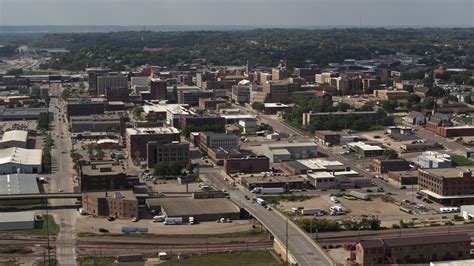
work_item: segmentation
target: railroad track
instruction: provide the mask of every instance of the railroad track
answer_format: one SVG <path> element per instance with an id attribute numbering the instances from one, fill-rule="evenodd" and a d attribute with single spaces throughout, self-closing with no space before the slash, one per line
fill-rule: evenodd
<path id="1" fill-rule="evenodd" d="M 100 255 L 115 255 L 121 253 L 155 254 L 159 251 L 169 251 L 175 253 L 187 254 L 196 253 L 222 252 L 252 250 L 265 250 L 273 247 L 273 241 L 272 241 L 237 243 L 224 243 L 181 244 L 137 243 L 124 243 L 96 242 L 84 241 L 88 243 L 78 243 L 77 248 L 78 254 L 82 256 L 102 254 Z"/>
<path id="2" fill-rule="evenodd" d="M 403 229 L 395 231 L 390 229 L 390 232 L 379 231 L 375 231 L 368 233 L 366 231 L 362 231 L 360 235 L 358 231 L 353 231 L 353 234 L 329 235 L 320 235 L 317 237 L 317 241 L 324 244 L 325 243 L 342 243 L 346 241 L 357 241 L 360 239 L 370 239 L 387 238 L 410 237 L 419 237 L 431 235 L 438 235 L 453 234 L 466 233 L 472 237 L 474 237 L 474 228 L 470 227 L 465 228 L 459 227 L 454 227 L 450 228 L 442 227 L 444 228 L 437 227 L 439 228 L 431 228 L 409 229 Z M 314 234 L 312 238 L 316 238 Z"/>

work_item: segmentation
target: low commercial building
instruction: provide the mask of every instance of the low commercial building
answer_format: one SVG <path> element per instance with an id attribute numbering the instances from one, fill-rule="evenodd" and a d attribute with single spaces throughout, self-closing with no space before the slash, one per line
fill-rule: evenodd
<path id="1" fill-rule="evenodd" d="M 242 153 L 236 149 L 227 149 L 220 147 L 218 148 L 214 148 L 208 149 L 207 153 L 208 157 L 219 165 L 223 165 L 224 164 L 224 160 L 230 158 L 240 158 L 242 157 Z"/>
<path id="2" fill-rule="evenodd" d="M 353 170 L 348 171 L 334 172 L 320 172 L 308 173 L 306 177 L 310 182 L 316 189 L 340 189 L 359 188 L 372 186 L 372 182 L 369 178 L 361 177 L 359 173 Z"/>
<path id="3" fill-rule="evenodd" d="M 40 173 L 42 170 L 42 150 L 36 149 L 27 149 L 12 147 L 13 148 L 0 149 L 0 174 L 19 173 Z"/>
<path id="4" fill-rule="evenodd" d="M 27 149 L 28 139 L 28 131 L 20 130 L 9 130 L 11 131 L 7 131 L 3 134 L 2 139 L 0 142 L 0 149 L 4 149 L 14 147 Z"/>
<path id="5" fill-rule="evenodd" d="M 24 107 L 6 108 L 2 106 L 0 106 L 0 121 L 22 120 L 36 120 L 38 119 L 40 114 L 43 113 L 49 113 L 48 108 L 44 107 L 36 108 Z"/>
<path id="6" fill-rule="evenodd" d="M 255 118 L 251 119 L 247 119 L 239 120 L 239 126 L 243 127 L 242 128 L 242 133 L 245 134 L 252 134 L 256 132 L 257 130 L 257 119 Z"/>
<path id="7" fill-rule="evenodd" d="M 438 152 L 430 151 L 426 151 L 417 157 L 417 164 L 422 168 L 448 168 L 452 167 L 452 163 L 451 156 L 448 154 L 443 154 Z"/>
<path id="8" fill-rule="evenodd" d="M 398 184 L 402 186 L 405 185 L 413 185 L 417 184 L 418 180 L 418 172 L 416 171 L 389 171 L 388 173 L 388 177 L 393 180 Z"/>
<path id="9" fill-rule="evenodd" d="M 269 158 L 271 163 L 281 162 L 302 159 L 314 158 L 318 156 L 318 152 L 317 145 L 313 142 L 303 142 L 301 143 L 289 143 L 267 144 L 262 144 L 261 147 L 262 153 Z"/>
<path id="10" fill-rule="evenodd" d="M 93 192 L 83 193 L 82 198 L 82 206 L 86 213 L 96 216 L 114 216 L 118 218 L 129 218 L 138 217 L 138 201 L 133 192 L 134 191 L 108 191 L 104 192 Z"/>
<path id="11" fill-rule="evenodd" d="M 270 166 L 269 158 L 265 156 L 245 156 L 247 157 L 235 158 L 230 158 L 224 159 L 224 169 L 227 174 L 240 173 L 257 173 L 261 172 L 268 171 Z"/>
<path id="12" fill-rule="evenodd" d="M 246 175 L 241 177 L 241 184 L 247 188 L 248 190 L 252 190 L 256 187 L 271 188 L 283 188 L 287 191 L 294 189 L 308 189 L 310 186 L 309 182 L 304 177 L 298 176 L 274 175 L 270 176 L 260 175 L 252 174 L 254 175 Z"/>
<path id="13" fill-rule="evenodd" d="M 357 119 L 362 118 L 371 119 L 376 117 L 377 113 L 378 112 L 372 111 L 361 111 L 359 112 L 315 112 L 303 113 L 302 116 L 302 123 L 305 127 L 306 126 L 310 124 L 311 119 L 333 120 L 342 119 Z"/>
<path id="14" fill-rule="evenodd" d="M 329 147 L 335 145 L 339 144 L 341 135 L 340 134 L 340 133 L 332 131 L 327 131 L 321 130 L 323 131 L 315 131 L 315 138 L 317 143 L 321 145 Z"/>
<path id="15" fill-rule="evenodd" d="M 228 101 L 226 99 L 220 98 L 215 99 L 213 98 L 200 98 L 199 101 L 199 109 L 206 110 L 216 110 L 218 105 L 220 104 L 224 104 Z"/>
<path id="16" fill-rule="evenodd" d="M 401 159 L 393 159 L 389 160 L 379 159 L 374 159 L 372 165 L 373 170 L 378 173 L 387 173 L 390 171 L 406 171 L 410 170 L 410 164 L 408 161 Z"/>
<path id="17" fill-rule="evenodd" d="M 460 211 L 461 215 L 464 219 L 466 221 L 470 221 L 474 220 L 474 205 L 461 205 L 460 207 Z"/>
<path id="18" fill-rule="evenodd" d="M 25 211 L 21 212 L 3 212 L 0 216 L 0 231 L 24 230 L 30 230 L 35 228 L 35 211 Z"/>
<path id="19" fill-rule="evenodd" d="M 226 120 L 218 114 L 214 114 L 212 115 L 181 115 L 180 124 L 181 129 L 185 129 L 191 132 L 200 132 L 205 131 L 220 132 L 224 132 L 226 123 Z"/>
<path id="20" fill-rule="evenodd" d="M 430 140 L 423 141 L 425 142 L 413 141 L 416 143 L 402 144 L 401 143 L 400 148 L 402 152 L 402 153 L 406 153 L 424 151 L 439 149 L 442 149 L 443 147 L 442 145 L 434 141 Z"/>
<path id="21" fill-rule="evenodd" d="M 332 172 L 347 171 L 351 169 L 345 166 L 344 164 L 338 161 L 330 161 L 322 159 L 306 159 L 302 160 L 283 162 L 280 166 L 284 171 L 292 175 L 304 174 L 314 172 Z"/>
<path id="22" fill-rule="evenodd" d="M 361 265 L 403 264 L 427 264 L 433 261 L 441 261 L 466 259 L 470 259 L 471 241 L 470 237 L 467 233 L 459 234 L 452 233 L 450 234 L 444 234 L 429 235 L 421 237 L 417 236 L 398 238 L 389 238 L 365 240 L 360 241 L 353 252 L 355 256 L 355 262 Z"/>
<path id="23" fill-rule="evenodd" d="M 221 133 L 206 132 L 202 132 L 200 135 L 200 151 L 207 153 L 209 149 L 217 148 L 232 149 L 239 149 L 240 139 L 239 141 L 239 136 L 231 134 Z"/>
<path id="24" fill-rule="evenodd" d="M 351 151 L 363 157 L 372 157 L 383 156 L 384 150 L 382 147 L 374 145 L 370 145 L 363 142 L 350 142 L 352 143 L 348 143 L 348 146 Z"/>
<path id="25" fill-rule="evenodd" d="M 13 173 L 15 174 L 0 175 L 0 195 L 8 195 L 15 196 L 13 195 L 32 194 L 39 194 L 40 192 L 39 185 L 37 181 L 37 175 L 31 174 L 23 174 Z M 16 205 L 28 205 L 39 204 L 41 200 L 35 199 L 10 199 L 6 200 L 0 200 L 0 205 L 9 205 L 7 206 Z"/>
<path id="26" fill-rule="evenodd" d="M 372 94 L 376 97 L 382 98 L 381 99 L 390 101 L 392 100 L 396 100 L 407 99 L 410 94 L 408 91 L 402 90 L 374 90 Z"/>
<path id="27" fill-rule="evenodd" d="M 155 141 L 159 144 L 164 144 L 171 143 L 174 141 L 180 141 L 180 131 L 173 127 L 155 127 L 151 128 L 126 128 L 126 144 L 128 152 L 132 159 L 142 159 L 146 158 L 146 151 L 148 142 Z"/>
<path id="28" fill-rule="evenodd" d="M 102 114 L 83 116 L 78 116 L 70 117 L 70 121 L 69 125 L 73 132 L 80 132 L 89 131 L 94 132 L 98 131 L 111 132 L 111 131 L 116 132 L 121 132 L 122 126 L 122 121 L 120 117 L 117 113 L 110 113 L 106 114 Z"/>
<path id="29" fill-rule="evenodd" d="M 228 199 L 224 198 L 216 198 L 194 199 L 190 197 L 173 197 L 169 198 L 146 199 L 146 204 L 149 210 L 161 211 L 161 213 L 167 217 L 182 217 L 184 222 L 188 222 L 190 217 L 193 217 L 195 221 L 199 222 L 210 221 L 215 221 L 221 218 L 229 218 L 233 220 L 237 220 L 240 219 L 240 209 Z"/>
<path id="30" fill-rule="evenodd" d="M 329 172 L 318 172 L 316 173 L 312 173 L 307 175 L 307 179 L 311 180 L 311 184 L 317 189 L 335 189 L 336 187 L 336 176 Z"/>
<path id="31" fill-rule="evenodd" d="M 263 112 L 266 114 L 276 114 L 281 111 L 291 108 L 292 106 L 286 104 L 278 103 L 264 103 L 264 107 Z"/>
<path id="32" fill-rule="evenodd" d="M 153 168 L 157 163 L 163 163 L 169 165 L 174 164 L 178 164 L 184 168 L 189 164 L 189 143 L 183 143 L 175 142 L 164 144 L 155 141 L 147 142 L 147 164 L 149 168 Z"/>
<path id="33" fill-rule="evenodd" d="M 125 173 L 125 169 L 119 163 L 113 162 L 104 161 L 102 162 L 92 162 L 89 164 L 79 166 L 79 186 L 82 192 L 95 191 L 113 190 L 126 189 L 133 188 L 133 186 L 137 185 L 139 181 L 137 176 L 129 176 Z"/>
<path id="34" fill-rule="evenodd" d="M 77 98 L 75 99 L 68 99 L 66 105 L 66 110 L 68 117 L 73 116 L 87 116 L 95 114 L 103 114 L 105 110 L 105 103 L 104 99 L 98 98 Z"/>
<path id="35" fill-rule="evenodd" d="M 471 170 L 467 168 L 445 168 L 441 169 L 418 169 L 418 184 L 420 191 L 430 198 L 438 202 L 451 206 L 455 206 L 474 203 L 474 179 Z"/>

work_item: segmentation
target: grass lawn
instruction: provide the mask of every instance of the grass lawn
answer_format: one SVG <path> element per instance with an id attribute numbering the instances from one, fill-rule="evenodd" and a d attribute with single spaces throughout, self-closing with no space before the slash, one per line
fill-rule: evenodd
<path id="1" fill-rule="evenodd" d="M 159 264 L 164 266 L 173 265 L 200 266 L 202 265 L 211 266 L 220 266 L 224 265 L 229 266 L 238 266 L 244 265 L 248 266 L 275 265 L 284 265 L 279 261 L 277 261 L 273 255 L 268 251 L 249 251 L 247 252 L 225 253 L 212 254 L 200 255 L 194 255 L 190 256 L 186 259 L 178 260 L 177 257 L 173 257 L 172 262 L 168 261 L 164 262 L 166 263 Z"/>
<path id="2" fill-rule="evenodd" d="M 474 161 L 471 160 L 463 156 L 459 155 L 452 155 L 451 157 L 453 164 L 455 164 L 457 166 L 472 166 L 474 165 Z"/>
<path id="3" fill-rule="evenodd" d="M 21 230 L 5 231 L 1 233 L 6 235 L 11 234 L 32 235 L 47 235 L 48 230 L 47 227 L 49 227 L 49 234 L 52 235 L 56 235 L 58 234 L 60 229 L 58 225 L 55 221 L 52 215 L 43 215 L 44 222 L 42 227 L 29 230 Z"/>

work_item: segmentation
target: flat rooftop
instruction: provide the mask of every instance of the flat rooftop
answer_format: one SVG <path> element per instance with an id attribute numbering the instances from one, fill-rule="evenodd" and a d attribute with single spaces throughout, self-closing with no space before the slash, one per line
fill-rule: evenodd
<path id="1" fill-rule="evenodd" d="M 39 193 L 39 189 L 38 184 L 36 179 L 37 175 L 31 174 L 9 174 L 5 175 L 0 175 L 0 195 L 7 195 L 30 194 L 35 194 Z M 3 212 L 1 216 L 3 216 Z"/>
<path id="2" fill-rule="evenodd" d="M 374 145 L 367 144 L 363 142 L 352 142 L 347 144 L 350 146 L 354 146 L 359 148 L 365 151 L 379 151 L 384 150 L 384 149 L 378 146 Z"/>
<path id="3" fill-rule="evenodd" d="M 317 148 L 318 145 L 316 143 L 312 142 L 303 142 L 299 143 L 277 143 L 267 144 L 263 144 L 262 147 L 266 147 L 270 149 L 282 149 L 291 148 L 304 147 Z"/>
<path id="4" fill-rule="evenodd" d="M 151 206 L 161 206 L 161 207 L 168 217 L 177 217 L 184 216 L 203 215 L 209 214 L 230 213 L 240 213 L 240 209 L 228 199 L 224 198 L 202 199 L 194 199 L 190 197 L 185 197 L 179 198 L 167 198 L 147 199 L 146 202 L 149 207 L 154 208 Z"/>
<path id="5" fill-rule="evenodd" d="M 124 168 L 119 164 L 109 162 L 105 163 L 93 163 L 89 165 L 85 165 L 81 166 L 81 170 L 84 175 L 95 176 L 120 174 L 125 172 Z"/>
<path id="6" fill-rule="evenodd" d="M 323 169 L 330 168 L 336 166 L 344 167 L 344 164 L 338 161 L 330 161 L 322 159 L 305 159 L 296 161 L 306 166 L 311 169 Z"/>
<path id="7" fill-rule="evenodd" d="M 98 198 L 111 198 L 129 200 L 136 200 L 136 197 L 133 191 L 106 191 L 102 192 L 89 192 L 84 194 Z"/>
<path id="8" fill-rule="evenodd" d="M 173 127 L 154 127 L 150 128 L 127 128 L 126 131 L 127 135 L 141 135 L 160 134 L 179 134 L 180 132 L 179 130 Z"/>
<path id="9" fill-rule="evenodd" d="M 34 222 L 35 217 L 36 213 L 35 211 L 24 211 L 20 212 L 2 212 L 2 215 L 0 215 L 0 223 L 22 222 Z"/>
<path id="10" fill-rule="evenodd" d="M 15 147 L 10 148 L 2 149 L 0 151 L 0 164 L 14 163 L 18 164 L 27 165 L 41 165 L 42 161 L 42 150 L 38 149 L 26 149 Z"/>
<path id="11" fill-rule="evenodd" d="M 1 142 L 14 141 L 27 142 L 28 138 L 28 132 L 23 130 L 9 130 L 11 131 L 6 131 L 3 135 Z"/>
<path id="12" fill-rule="evenodd" d="M 271 177 L 255 176 L 255 173 L 253 177 L 250 175 L 242 176 L 241 179 L 250 184 L 257 184 L 276 183 L 283 183 L 306 182 L 306 179 L 300 176 L 269 176 Z"/>
<path id="13" fill-rule="evenodd" d="M 447 178 L 457 178 L 463 175 L 461 174 L 466 171 L 469 171 L 469 168 L 463 167 L 459 167 L 457 168 L 446 168 L 426 169 L 420 169 L 417 171 L 423 171 L 436 176 Z"/>

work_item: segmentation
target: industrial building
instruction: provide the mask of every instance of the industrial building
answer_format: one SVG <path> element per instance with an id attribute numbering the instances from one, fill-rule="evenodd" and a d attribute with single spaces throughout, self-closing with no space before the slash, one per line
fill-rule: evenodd
<path id="1" fill-rule="evenodd" d="M 94 192 L 84 193 L 82 197 L 82 205 L 86 213 L 93 215 L 102 216 L 114 216 L 120 218 L 129 218 L 138 217 L 138 201 L 133 192 L 131 191 L 107 191 L 105 192 Z"/>
<path id="2" fill-rule="evenodd" d="M 43 113 L 49 113 L 48 108 L 44 107 L 34 108 L 25 107 L 7 108 L 0 106 L 0 121 L 21 120 L 36 120 L 38 119 L 40 114 Z"/>
<path id="3" fill-rule="evenodd" d="M 21 212 L 2 212 L 0 216 L 0 231 L 24 230 L 30 230 L 35 228 L 35 211 L 25 211 Z"/>
<path id="4" fill-rule="evenodd" d="M 13 173 L 15 174 L 0 175 L 0 195 L 11 195 L 34 194 L 39 194 L 40 192 L 39 185 L 37 181 L 37 175 L 31 174 L 23 174 Z M 21 204 L 26 205 L 39 204 L 41 200 L 35 199 L 9 199 L 4 201 L 0 200 L 0 205 L 19 205 Z"/>
<path id="5" fill-rule="evenodd" d="M 0 142 L 0 149 L 4 149 L 14 147 L 27 149 L 28 139 L 28 131 L 20 130 L 9 130 L 11 131 L 7 131 L 4 133 Z"/>
<path id="6" fill-rule="evenodd" d="M 12 147 L 13 148 L 0 149 L 0 174 L 21 173 L 40 173 L 42 170 L 42 151 L 38 149 L 27 149 Z"/>
<path id="7" fill-rule="evenodd" d="M 237 220 L 240 219 L 240 209 L 227 198 L 216 198 L 194 199 L 190 197 L 173 197 L 171 198 L 165 198 L 147 199 L 146 204 L 149 210 L 161 211 L 162 214 L 168 217 L 182 217 L 184 222 L 189 221 L 189 217 L 194 217 L 194 221 L 215 221 L 221 218 L 229 218 L 233 220 Z"/>
<path id="8" fill-rule="evenodd" d="M 262 144 L 261 147 L 262 153 L 269 158 L 271 163 L 295 160 L 301 159 L 305 159 L 317 157 L 318 153 L 317 144 L 310 142 L 303 142 L 301 143 L 289 143 L 267 144 Z"/>

